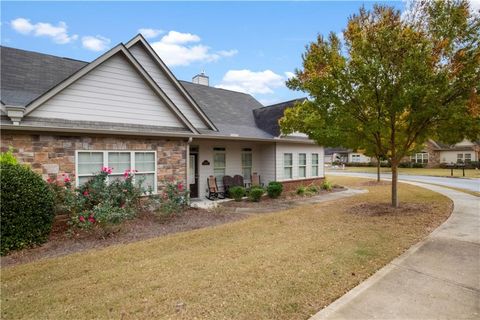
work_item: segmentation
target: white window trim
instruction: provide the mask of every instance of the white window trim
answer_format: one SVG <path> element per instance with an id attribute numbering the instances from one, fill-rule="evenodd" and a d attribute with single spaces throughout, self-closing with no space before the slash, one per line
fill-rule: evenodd
<path id="1" fill-rule="evenodd" d="M 131 162 L 131 169 L 135 170 L 135 153 L 154 153 L 155 167 L 154 171 L 140 171 L 135 174 L 154 174 L 154 188 L 153 193 L 157 193 L 158 187 L 157 168 L 158 170 L 157 157 L 157 150 L 75 150 L 75 183 L 76 187 L 79 187 L 79 177 L 90 177 L 94 175 L 90 174 L 83 174 L 79 175 L 78 166 L 79 163 L 78 158 L 78 154 L 83 152 L 96 153 L 103 153 L 103 167 L 108 167 L 108 152 L 121 152 L 125 153 L 130 152 Z M 119 175 L 118 173 L 114 175 Z"/>
<path id="2" fill-rule="evenodd" d="M 251 175 L 253 172 L 253 152 L 252 148 L 242 148 L 241 153 L 241 166 L 242 176 L 244 173 L 244 169 L 249 167 Z M 250 166 L 245 166 L 244 163 L 244 159 L 243 155 L 246 154 L 250 154 L 251 156 L 251 162 Z M 244 177 L 243 176 L 244 180 L 250 181 L 251 180 L 251 176 L 247 176 L 249 177 Z M 244 149 L 251 149 L 248 151 L 242 149 Z"/>
<path id="3" fill-rule="evenodd" d="M 308 165 L 307 157 L 307 153 L 302 152 L 298 153 L 298 179 L 307 178 L 307 163 Z M 300 161 L 301 155 L 304 155 L 305 157 L 305 164 L 301 164 Z M 300 169 L 303 168 L 304 168 L 305 172 L 304 170 L 305 174 L 302 176 L 300 176 Z"/>
<path id="4" fill-rule="evenodd" d="M 316 177 L 320 176 L 319 169 L 319 154 L 317 153 L 311 153 L 311 175 L 312 177 Z M 315 154 L 317 158 L 317 159 L 316 163 L 313 162 L 314 156 Z M 316 168 L 317 174 L 315 175 L 313 174 L 314 170 L 312 169 Z"/>
<path id="5" fill-rule="evenodd" d="M 282 173 L 284 180 L 291 180 L 294 178 L 293 167 L 294 160 L 293 153 L 285 152 L 283 154 L 283 164 L 282 162 L 283 171 Z M 287 154 L 291 156 L 291 165 L 287 166 L 285 164 L 285 155 L 287 155 Z M 290 168 L 291 170 L 291 176 L 289 177 L 285 177 L 285 168 Z"/>
<path id="6" fill-rule="evenodd" d="M 212 158 L 213 162 L 212 164 L 213 174 L 215 177 L 215 170 L 218 169 L 223 169 L 224 173 L 224 177 L 227 173 L 227 150 L 225 147 L 221 147 L 217 146 L 212 149 L 213 153 L 213 157 Z M 225 159 L 224 163 L 224 167 L 220 167 L 216 168 L 215 165 L 215 154 L 218 154 L 216 153 L 221 154 L 219 153 L 224 154 L 224 159 Z M 218 181 L 217 179 L 217 183 L 219 186 L 223 186 L 223 181 Z M 224 150 L 215 150 L 216 148 L 222 149 Z"/>

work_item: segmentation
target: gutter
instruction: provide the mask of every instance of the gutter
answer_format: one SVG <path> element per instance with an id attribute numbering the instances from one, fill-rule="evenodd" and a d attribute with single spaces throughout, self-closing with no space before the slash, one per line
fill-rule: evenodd
<path id="1" fill-rule="evenodd" d="M 271 142 L 281 142 L 303 144 L 315 144 L 315 142 L 311 140 L 282 139 L 277 137 L 273 138 L 260 138 L 236 136 L 226 136 L 206 134 L 194 135 L 193 137 L 191 132 L 180 133 L 176 132 L 132 132 L 117 130 L 82 128 L 58 127 L 28 126 L 29 125 L 1 124 L 1 130 L 8 130 L 31 131 L 66 133 L 97 134 L 109 134 L 113 135 L 136 136 L 164 137 L 181 138 L 196 139 L 228 140 L 248 141 Z"/>

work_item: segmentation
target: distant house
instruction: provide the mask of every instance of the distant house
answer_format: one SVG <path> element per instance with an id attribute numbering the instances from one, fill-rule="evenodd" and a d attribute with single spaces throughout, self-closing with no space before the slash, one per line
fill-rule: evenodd
<path id="1" fill-rule="evenodd" d="M 324 149 L 302 135 L 281 136 L 277 122 L 286 108 L 293 105 L 296 101 L 265 107 L 249 94 L 211 87 L 205 74 L 196 75 L 191 82 L 179 81 L 142 36 L 138 35 L 126 43 L 121 43 L 91 62 L 86 62 L 1 46 L 1 141 L 2 151 L 12 146 L 17 157 L 45 177 L 67 172 L 79 186 L 104 166 L 114 167 L 112 178 L 119 177 L 128 169 L 138 170 L 137 176 L 143 176 L 145 185 L 157 191 L 164 179 L 175 179 L 186 183 L 193 197 L 203 197 L 207 187 L 207 178 L 213 174 L 221 185 L 222 176 L 240 174 L 248 181 L 252 172 L 258 172 L 263 182 L 280 181 L 287 185 L 319 181 L 324 178 Z"/>
<path id="2" fill-rule="evenodd" d="M 368 163 L 372 162 L 371 157 L 366 156 L 359 151 L 355 152 L 351 149 L 347 149 L 339 147 L 340 148 L 325 148 L 325 163 L 331 164 L 334 163 Z"/>
<path id="3" fill-rule="evenodd" d="M 421 151 L 414 154 L 408 159 L 406 161 L 410 160 L 412 162 L 417 163 L 421 163 L 428 167 L 437 167 L 443 164 L 469 163 L 474 162 L 478 162 L 480 158 L 480 143 L 467 140 L 462 141 L 453 145 L 446 144 L 429 139 L 424 145 L 424 147 Z"/>

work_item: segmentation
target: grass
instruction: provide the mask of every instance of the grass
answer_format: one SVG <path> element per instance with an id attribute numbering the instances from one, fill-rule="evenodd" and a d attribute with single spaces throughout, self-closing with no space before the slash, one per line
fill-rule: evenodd
<path id="1" fill-rule="evenodd" d="M 399 174 L 420 175 L 434 176 L 445 177 L 450 177 L 451 173 L 451 169 L 433 168 L 399 168 Z M 356 172 L 376 173 L 378 168 L 374 167 L 345 167 L 345 171 Z M 480 170 L 476 169 L 465 169 L 465 178 L 480 178 Z M 462 169 L 453 169 L 453 177 L 463 177 Z M 382 167 L 381 170 L 382 173 L 391 173 L 391 169 Z"/>
<path id="2" fill-rule="evenodd" d="M 376 271 L 426 235 L 451 213 L 451 203 L 448 198 L 421 188 L 401 184 L 399 191 L 401 201 L 427 208 L 410 214 L 367 215 L 354 209 L 360 204 L 376 203 L 385 204 L 389 198 L 389 185 L 364 186 L 365 180 L 342 177 L 334 177 L 331 182 L 369 189 L 369 193 L 345 199 L 297 208 L 277 213 L 258 215 L 234 223 L 81 253 L 2 269 L 2 319 L 75 319 L 106 318 L 137 319 L 141 318 L 214 319 L 305 319 L 327 305 Z"/>

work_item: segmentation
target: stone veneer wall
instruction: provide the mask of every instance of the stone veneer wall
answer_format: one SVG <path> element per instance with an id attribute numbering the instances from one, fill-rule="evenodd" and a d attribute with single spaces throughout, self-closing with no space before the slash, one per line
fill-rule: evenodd
<path id="1" fill-rule="evenodd" d="M 319 186 L 322 184 L 325 178 L 321 177 L 317 177 L 319 178 L 300 179 L 296 180 L 282 181 L 283 187 L 284 187 L 284 191 L 295 191 L 298 187 L 303 186 L 308 186 L 313 184 Z"/>
<path id="2" fill-rule="evenodd" d="M 1 130 L 1 152 L 7 151 L 10 146 L 14 148 L 14 154 L 20 162 L 29 164 L 33 170 L 41 174 L 45 179 L 50 175 L 66 173 L 74 180 L 75 176 L 75 150 L 148 150 L 157 151 L 157 176 L 158 182 L 165 179 L 174 179 L 186 182 L 186 156 L 188 146 L 186 140 L 162 138 L 129 137 L 92 135 L 87 136 L 83 135 L 40 133 L 27 133 Z"/>
<path id="3" fill-rule="evenodd" d="M 429 157 L 427 166 L 428 168 L 432 168 L 439 167 L 440 165 L 440 152 L 436 150 L 436 146 L 432 143 L 429 141 L 427 141 L 424 146 L 424 147 L 423 151 L 428 153 Z"/>

